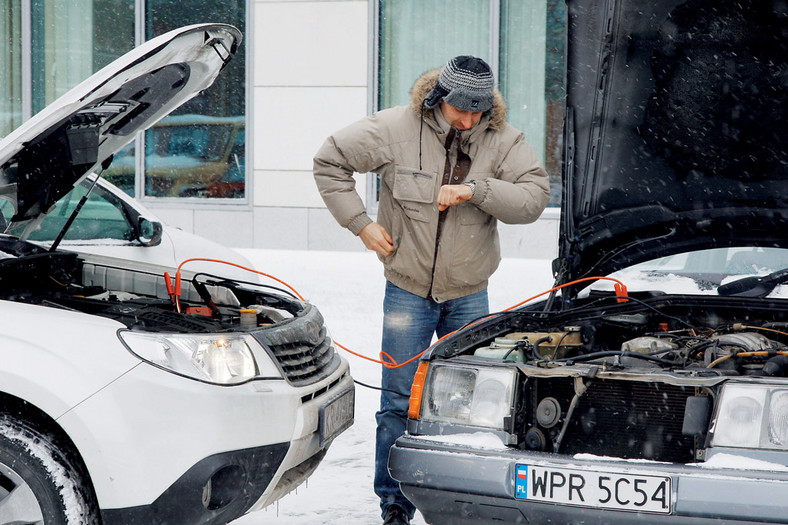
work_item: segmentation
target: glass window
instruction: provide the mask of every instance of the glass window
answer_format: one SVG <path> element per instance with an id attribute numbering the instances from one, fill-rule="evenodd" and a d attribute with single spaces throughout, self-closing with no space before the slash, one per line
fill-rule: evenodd
<path id="1" fill-rule="evenodd" d="M 122 203 L 118 198 L 99 187 L 95 187 L 69 228 L 64 240 L 85 240 L 108 239 L 131 241 L 135 234 L 131 221 L 125 212 Z M 31 233 L 28 240 L 39 241 L 53 241 L 58 236 L 76 207 L 91 186 L 91 182 L 85 181 L 59 200 L 43 220 L 38 229 Z M 10 201 L 3 199 L 0 203 L 0 210 L 8 223 L 15 212 Z M 22 234 L 22 228 L 8 232 L 15 235 Z"/>
<path id="2" fill-rule="evenodd" d="M 551 206 L 560 206 L 561 184 L 561 148 L 564 88 L 563 77 L 564 64 L 565 4 L 563 0 L 553 0 L 526 2 L 515 0 L 503 0 L 501 4 L 499 72 L 499 87 L 507 103 L 507 116 L 510 123 L 524 132 L 530 145 L 541 159 L 550 177 L 551 187 Z"/>
<path id="3" fill-rule="evenodd" d="M 32 0 L 30 4 L 31 18 L 32 111 L 36 113 L 95 72 L 134 47 L 134 4 L 119 0 Z"/>
<path id="4" fill-rule="evenodd" d="M 81 81 L 133 48 L 138 34 L 149 39 L 181 26 L 212 20 L 226 21 L 245 32 L 246 0 L 182 0 L 178 2 L 167 0 L 5 0 L 0 19 L 0 62 L 4 66 L 0 72 L 0 136 L 5 136 L 21 124 L 25 107 L 35 114 Z M 242 45 L 236 55 L 211 88 L 188 102 L 161 124 L 163 131 L 148 131 L 147 136 L 151 142 L 149 146 L 133 143 L 117 154 L 105 177 L 132 196 L 244 199 L 247 195 L 245 168 L 245 46 Z M 30 30 L 28 43 L 22 33 L 24 9 L 30 13 Z M 139 173 L 136 154 L 140 147 L 144 153 L 146 174 Z M 145 28 L 136 28 L 137 14 L 142 8 Z M 28 65 L 23 64 L 23 49 L 30 50 Z M 26 81 L 31 89 L 22 93 Z"/>
<path id="5" fill-rule="evenodd" d="M 91 39 L 85 35 L 92 35 L 93 19 L 93 0 L 54 0 L 48 1 L 38 0 L 31 2 L 32 62 L 32 101 L 33 113 L 37 113 L 53 101 L 93 73 L 92 64 L 93 48 Z"/>
<path id="6" fill-rule="evenodd" d="M 133 1 L 125 0 L 93 0 L 93 16 L 96 21 L 93 28 L 93 71 L 99 70 L 135 47 L 135 6 Z"/>
<path id="7" fill-rule="evenodd" d="M 379 78 L 379 109 L 409 103 L 409 92 L 415 80 L 424 72 L 441 67 L 452 57 L 465 54 L 477 56 L 490 62 L 490 0 L 436 0 L 428 2 L 421 0 L 380 0 L 380 55 Z"/>
<path id="8" fill-rule="evenodd" d="M 0 136 L 5 136 L 22 124 L 23 110 L 26 102 L 35 114 L 77 84 L 113 60 L 134 47 L 134 3 L 126 0 L 5 0 L 0 15 L 0 62 L 4 67 L 0 69 Z M 23 7 L 29 7 L 30 21 L 29 41 L 25 43 L 22 27 Z M 29 46 L 29 64 L 23 66 L 23 49 Z M 30 87 L 30 92 L 22 93 L 25 75 Z"/>
<path id="9" fill-rule="evenodd" d="M 0 69 L 0 137 L 4 137 L 21 124 L 22 120 L 22 62 L 21 45 L 22 41 L 21 30 L 21 0 L 11 0 L 4 2 L 4 10 L 0 12 L 0 64 L 4 64 Z"/>
<path id="10" fill-rule="evenodd" d="M 223 183 L 238 171 L 237 167 L 242 161 L 244 154 L 244 115 L 225 117 L 210 117 L 192 114 L 183 114 L 163 119 L 159 124 L 148 132 L 145 140 L 147 165 L 145 194 L 149 196 L 212 197 L 217 185 Z M 239 195 L 243 197 L 243 186 Z"/>
<path id="11" fill-rule="evenodd" d="M 237 54 L 210 88 L 184 105 L 145 134 L 145 165 L 144 196 L 151 197 L 245 198 L 246 193 L 244 170 L 245 164 L 245 47 L 241 46 Z M 202 0 L 182 0 L 176 3 L 169 0 L 147 0 L 146 5 L 146 38 L 149 39 L 181 26 L 211 20 L 228 21 L 245 33 L 245 0 L 235 0 L 220 2 L 206 2 Z M 133 160 L 133 151 L 126 154 Z"/>
<path id="12" fill-rule="evenodd" d="M 549 173 L 552 190 L 551 207 L 560 205 L 561 142 L 563 115 L 563 70 L 565 19 L 565 6 L 563 0 L 538 0 L 525 2 L 521 0 L 463 0 L 459 1 L 379 0 L 379 109 L 409 103 L 409 91 L 413 83 L 423 72 L 440 67 L 451 57 L 463 54 L 479 56 L 498 69 L 497 73 L 498 87 L 506 99 L 508 121 L 523 132 Z M 490 57 L 491 50 L 496 50 L 496 56 Z M 500 18 L 491 21 L 496 12 Z"/>

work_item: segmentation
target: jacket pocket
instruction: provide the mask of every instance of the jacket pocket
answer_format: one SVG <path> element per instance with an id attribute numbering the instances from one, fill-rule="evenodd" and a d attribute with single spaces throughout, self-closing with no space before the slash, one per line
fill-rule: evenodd
<path id="1" fill-rule="evenodd" d="M 436 174 L 427 172 L 421 170 L 397 166 L 392 193 L 394 198 L 409 218 L 422 221 L 429 221 L 429 213 L 434 201 L 435 182 Z"/>

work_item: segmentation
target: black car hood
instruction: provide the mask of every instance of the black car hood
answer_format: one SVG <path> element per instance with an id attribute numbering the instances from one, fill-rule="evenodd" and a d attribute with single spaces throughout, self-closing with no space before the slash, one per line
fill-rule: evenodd
<path id="1" fill-rule="evenodd" d="M 559 255 L 554 265 L 559 284 L 590 275 L 603 275 L 642 261 L 689 250 L 734 245 L 788 246 L 788 48 L 788 2 L 763 0 L 728 2 L 705 0 L 634 1 L 628 0 L 568 0 L 567 87 L 564 139 L 563 194 Z"/>
<path id="2" fill-rule="evenodd" d="M 15 214 L 10 222 L 13 226 L 29 223 L 23 238 L 57 201 L 89 174 L 135 138 L 136 132 L 146 129 L 212 84 L 216 77 L 238 48 L 242 35 L 235 27 L 221 24 L 200 24 L 175 30 L 151 40 L 119 58 L 59 98 L 2 140 L 0 144 L 0 196 L 14 203 Z"/>

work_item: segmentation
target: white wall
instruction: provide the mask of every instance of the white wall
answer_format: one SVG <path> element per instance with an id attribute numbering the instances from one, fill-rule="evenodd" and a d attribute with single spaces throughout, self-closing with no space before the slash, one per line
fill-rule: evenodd
<path id="1" fill-rule="evenodd" d="M 229 246 L 305 250 L 360 250 L 364 247 L 355 236 L 338 226 L 323 204 L 312 178 L 312 157 L 326 137 L 338 129 L 366 115 L 370 93 L 368 84 L 370 20 L 368 0 L 256 0 L 251 7 L 247 39 L 252 43 L 248 55 L 252 71 L 251 99 L 253 151 L 252 205 L 246 208 L 214 206 L 210 209 L 157 208 L 156 213 L 166 221 Z M 557 209 L 546 213 L 537 223 L 526 226 L 500 226 L 503 257 L 555 257 L 558 226 Z M 362 198 L 366 198 L 366 177 L 357 175 L 357 189 Z"/>

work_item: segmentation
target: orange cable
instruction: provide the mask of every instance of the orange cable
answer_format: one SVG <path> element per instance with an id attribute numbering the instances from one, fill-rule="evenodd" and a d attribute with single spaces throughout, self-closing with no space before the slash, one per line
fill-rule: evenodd
<path id="1" fill-rule="evenodd" d="M 627 293 L 626 286 L 620 281 L 614 278 L 608 277 L 595 276 L 580 279 L 563 284 L 540 293 L 519 303 L 502 310 L 502 312 L 506 312 L 518 307 L 540 297 L 568 286 L 587 281 L 594 280 L 610 280 L 616 283 L 615 289 L 619 302 L 627 302 Z M 381 364 L 389 368 L 399 368 L 419 358 L 437 343 L 456 332 L 456 330 L 444 335 L 426 349 L 413 357 L 402 363 L 398 364 L 390 355 L 383 351 L 380 352 L 381 358 L 386 357 L 391 362 L 378 361 L 364 356 L 364 358 Z M 493 314 L 473 322 L 464 329 L 496 316 Z"/>
<path id="2" fill-rule="evenodd" d="M 287 283 L 271 275 L 234 263 L 217 259 L 205 258 L 191 258 L 183 261 L 178 267 L 176 273 L 176 284 L 175 295 L 179 297 L 180 295 L 180 282 L 181 268 L 187 263 L 195 261 L 215 262 L 232 266 L 267 277 L 285 286 L 290 290 L 303 302 L 307 302 L 294 288 Z"/>
<path id="3" fill-rule="evenodd" d="M 308 302 L 293 287 L 284 281 L 269 274 L 234 263 L 217 259 L 203 258 L 191 258 L 183 261 L 178 267 L 175 278 L 176 286 L 173 294 L 177 302 L 178 311 L 180 311 L 180 304 L 178 300 L 180 296 L 180 282 L 181 268 L 187 263 L 195 261 L 215 262 L 232 266 L 267 277 L 285 286 L 290 290 L 303 302 Z M 610 277 L 595 276 L 575 280 L 552 288 L 507 308 L 501 311 L 507 312 L 542 296 L 566 287 L 583 282 L 601 280 L 608 280 L 616 283 L 615 290 L 619 302 L 627 302 L 627 288 L 621 281 Z M 342 349 L 357 357 L 380 364 L 392 369 L 404 366 L 419 358 L 437 343 L 456 332 L 456 330 L 444 335 L 426 349 L 403 363 L 399 363 L 387 353 L 381 350 L 380 355 L 380 360 L 369 357 L 351 350 L 335 340 L 333 342 Z M 478 320 L 466 326 L 466 328 L 472 326 L 495 316 L 494 314 Z M 169 281 L 169 274 L 164 275 Z"/>

